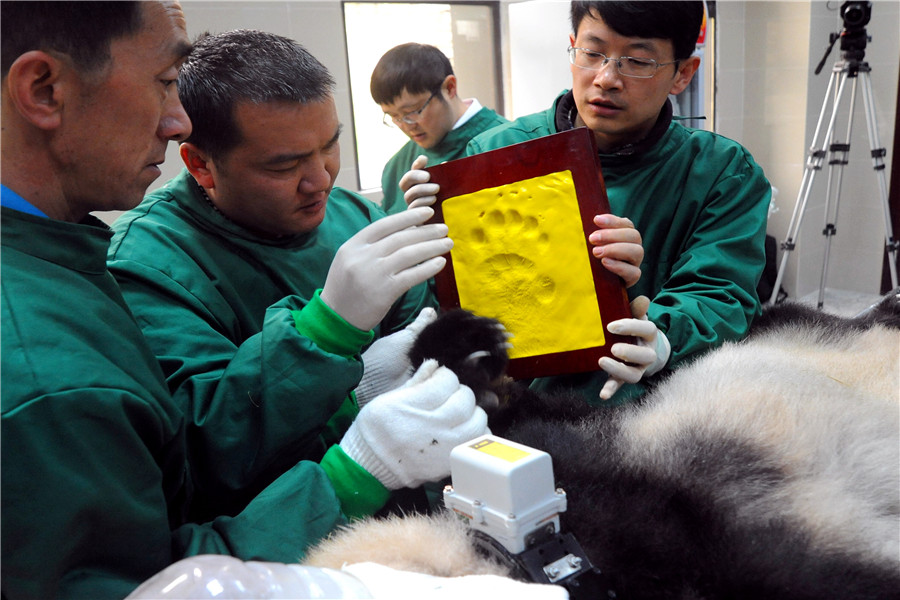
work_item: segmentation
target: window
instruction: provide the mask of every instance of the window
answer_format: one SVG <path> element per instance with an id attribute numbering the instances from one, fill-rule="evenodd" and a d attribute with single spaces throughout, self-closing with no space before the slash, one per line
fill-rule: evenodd
<path id="1" fill-rule="evenodd" d="M 474 3 L 388 2 L 343 2 L 350 79 L 353 125 L 359 171 L 359 187 L 363 191 L 380 188 L 381 175 L 384 164 L 409 139 L 398 129 L 385 127 L 382 123 L 383 112 L 372 99 L 369 88 L 371 74 L 377 62 L 386 51 L 399 44 L 410 42 L 430 44 L 439 48 L 450 60 L 459 81 L 460 94 L 464 98 L 476 97 L 483 104 L 502 113 L 496 24 L 498 7 L 496 2 Z"/>

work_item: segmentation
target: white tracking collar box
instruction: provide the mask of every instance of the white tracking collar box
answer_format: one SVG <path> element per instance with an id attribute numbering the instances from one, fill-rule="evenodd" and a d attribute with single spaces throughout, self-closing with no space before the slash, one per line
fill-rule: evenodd
<path id="1" fill-rule="evenodd" d="M 492 435 L 484 435 L 454 448 L 450 455 L 452 484 L 444 488 L 444 505 L 469 521 L 470 527 L 483 532 L 502 544 L 511 554 L 517 554 L 528 548 L 528 537 L 536 532 L 557 533 L 560 528 L 559 514 L 567 509 L 565 491 L 555 487 L 551 456 L 545 452 Z"/>

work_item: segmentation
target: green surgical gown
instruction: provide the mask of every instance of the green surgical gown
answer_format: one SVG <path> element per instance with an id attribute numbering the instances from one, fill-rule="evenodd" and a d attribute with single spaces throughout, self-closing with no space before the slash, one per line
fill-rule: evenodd
<path id="1" fill-rule="evenodd" d="M 161 365 L 175 402 L 186 415 L 190 458 L 197 487 L 196 518 L 235 513 L 282 472 L 299 460 L 319 460 L 329 445 L 339 442 L 342 428 L 325 429 L 337 410 L 345 411 L 344 429 L 357 410 L 347 406 L 349 394 L 359 382 L 363 369 L 359 353 L 374 335 L 351 326 L 335 315 L 321 327 L 322 303 L 314 293 L 323 286 L 334 255 L 343 242 L 383 214 L 375 205 L 357 195 L 337 187 L 330 193 L 324 221 L 314 232 L 275 240 L 258 236 L 219 214 L 205 198 L 187 170 L 146 197 L 143 203 L 116 220 L 107 264 Z M 423 283 L 402 296 L 374 332 L 376 338 L 399 330 L 414 320 L 423 307 L 436 305 L 431 293 Z M 314 326 L 303 328 L 304 318 Z"/>
<path id="2" fill-rule="evenodd" d="M 307 545 L 346 521 L 325 470 L 313 461 L 293 466 L 235 516 L 202 523 L 187 519 L 193 495 L 182 412 L 168 394 L 162 372 L 105 265 L 110 232 L 94 218 L 91 225 L 66 223 L 2 208 L 2 329 L 2 427 L 0 447 L 2 484 L 2 592 L 4 599 L 39 598 L 121 598 L 158 571 L 185 556 L 206 553 L 230 554 L 245 560 L 295 561 Z"/>

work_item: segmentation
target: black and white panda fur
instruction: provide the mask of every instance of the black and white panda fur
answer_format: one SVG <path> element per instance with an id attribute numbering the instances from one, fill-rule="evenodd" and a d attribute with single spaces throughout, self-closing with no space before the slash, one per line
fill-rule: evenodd
<path id="1" fill-rule="evenodd" d="M 751 599 L 900 598 L 900 300 L 892 295 L 862 318 L 846 319 L 787 303 L 764 312 L 745 341 L 725 344 L 661 381 L 640 403 L 612 409 L 593 409 L 577 397 L 537 395 L 507 381 L 495 387 L 503 401 L 489 412 L 492 433 L 550 453 L 558 485 L 566 490 L 569 507 L 563 515 L 563 529 L 574 533 L 594 565 L 611 578 L 618 598 Z M 445 575 L 504 571 L 479 556 L 468 542 L 466 528 L 444 514 L 362 521 L 334 536 L 308 555 L 306 563 L 336 567 L 346 561 L 371 560 L 406 569 Z M 505 366 L 504 339 L 492 322 L 460 311 L 448 313 L 423 332 L 411 355 L 415 362 L 430 356 L 443 361 L 478 392 L 492 383 Z M 491 359 L 477 366 L 464 359 L 473 351 L 487 351 Z"/>

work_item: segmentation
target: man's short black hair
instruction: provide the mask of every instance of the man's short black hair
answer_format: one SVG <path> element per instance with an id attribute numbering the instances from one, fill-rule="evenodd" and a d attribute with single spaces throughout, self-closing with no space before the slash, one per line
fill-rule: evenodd
<path id="1" fill-rule="evenodd" d="M 263 31 L 244 29 L 213 35 L 204 32 L 195 42 L 192 53 L 182 67 L 177 82 L 180 99 L 193 125 L 191 134 L 187 141 L 209 154 L 212 159 L 220 158 L 239 144 L 242 138 L 234 116 L 236 105 L 242 102 L 258 104 L 277 101 L 294 102 L 304 104 L 323 101 L 332 95 L 335 82 L 328 69 L 295 40 Z"/>
<path id="2" fill-rule="evenodd" d="M 687 59 L 694 52 L 702 23 L 704 12 L 703 1 L 623 1 L 617 0 L 595 1 L 576 1 L 571 2 L 570 14 L 573 33 L 577 33 L 578 29 L 583 19 L 591 13 L 599 17 L 614 31 L 626 37 L 655 38 L 672 40 L 675 60 Z"/>
<path id="3" fill-rule="evenodd" d="M 142 25 L 141 3 L 136 1 L 4 1 L 0 5 L 0 43 L 2 47 L 2 77 L 6 76 L 13 62 L 24 53 L 35 50 L 52 51 L 68 55 L 77 67 L 87 72 L 99 70 L 110 60 L 110 44 L 112 40 L 137 33 Z"/>
<path id="4" fill-rule="evenodd" d="M 443 52 L 431 45 L 415 43 L 407 43 L 395 47 L 384 54 L 376 65 L 371 76 L 370 89 L 374 101 L 379 104 L 389 104 L 396 100 L 405 89 L 411 94 L 426 92 L 433 93 L 439 91 L 446 77 L 454 74 L 450 61 Z"/>

